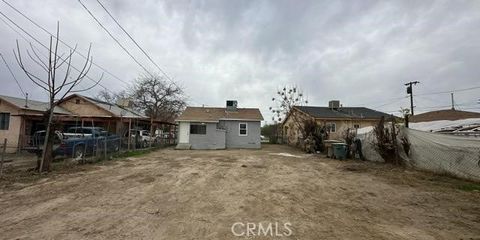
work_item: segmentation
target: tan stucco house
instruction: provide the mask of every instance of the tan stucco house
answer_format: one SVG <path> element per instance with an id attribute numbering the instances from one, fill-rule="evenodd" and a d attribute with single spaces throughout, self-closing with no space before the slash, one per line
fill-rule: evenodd
<path id="1" fill-rule="evenodd" d="M 9 153 L 17 151 L 21 146 L 26 144 L 31 134 L 37 130 L 44 129 L 43 125 L 43 114 L 49 105 L 45 102 L 30 100 L 26 101 L 26 99 L 0 95 L 0 139 L 3 145 L 4 139 L 7 139 L 7 147 L 6 151 Z M 60 116 L 67 116 L 72 113 L 60 107 L 56 107 L 54 111 L 55 115 Z"/>
<path id="2" fill-rule="evenodd" d="M 326 126 L 329 133 L 329 139 L 341 139 L 347 130 L 348 129 L 356 129 L 374 125 L 379 121 L 382 116 L 388 119 L 392 116 L 391 115 L 371 109 L 363 107 L 345 107 L 341 106 L 339 101 L 330 101 L 328 107 L 314 106 L 294 106 L 283 122 L 282 125 L 283 138 L 286 143 L 294 145 L 304 138 L 301 133 L 298 122 L 302 122 L 307 119 L 313 119 L 321 126 Z"/>
<path id="3" fill-rule="evenodd" d="M 102 127 L 108 131 L 122 136 L 128 129 L 149 129 L 152 120 L 143 114 L 133 110 L 130 106 L 109 103 L 85 96 L 77 94 L 73 94 L 60 101 L 54 111 L 56 121 L 64 130 L 73 126 L 91 126 Z M 43 114 L 48 107 L 48 103 L 20 98 L 0 95 L 0 140 L 7 138 L 8 144 L 7 152 L 15 152 L 28 145 L 34 132 L 45 129 L 44 117 Z M 152 123 L 157 126 L 164 125 L 174 126 L 174 124 L 155 120 Z"/>

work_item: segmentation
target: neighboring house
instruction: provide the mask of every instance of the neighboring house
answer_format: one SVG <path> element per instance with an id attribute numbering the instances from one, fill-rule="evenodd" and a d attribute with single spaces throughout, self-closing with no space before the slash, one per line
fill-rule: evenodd
<path id="1" fill-rule="evenodd" d="M 70 119 L 64 119 L 64 123 L 70 126 L 95 126 L 102 127 L 110 132 L 111 132 L 121 135 L 129 128 L 138 128 L 138 125 L 144 126 L 149 125 L 148 117 L 141 113 L 134 110 L 125 101 L 125 105 L 115 104 L 102 101 L 89 97 L 76 94 L 72 94 L 67 97 L 57 104 L 59 106 L 71 112 Z"/>
<path id="2" fill-rule="evenodd" d="M 453 109 L 440 110 L 428 112 L 416 115 L 410 117 L 410 128 L 419 130 L 455 135 L 475 137 L 480 137 L 480 112 L 473 112 L 457 110 Z"/>
<path id="3" fill-rule="evenodd" d="M 289 144 L 295 145 L 306 136 L 302 136 L 302 134 L 298 127 L 303 126 L 303 122 L 308 119 L 313 119 L 321 126 L 325 126 L 329 134 L 329 139 L 342 139 L 348 129 L 356 129 L 376 125 L 382 116 L 388 121 L 391 115 L 364 107 L 345 107 L 341 106 L 339 101 L 330 101 L 328 107 L 306 106 L 294 106 L 282 124 L 283 136 L 284 140 Z"/>
<path id="4" fill-rule="evenodd" d="M 474 112 L 464 111 L 452 109 L 447 109 L 445 110 L 440 110 L 423 113 L 415 115 L 410 117 L 410 122 L 416 122 L 414 123 L 423 122 L 427 122 L 445 120 L 449 120 L 451 121 L 464 119 L 479 118 L 480 118 L 480 113 L 478 112 Z"/>
<path id="5" fill-rule="evenodd" d="M 44 124 L 44 113 L 48 107 L 49 103 L 31 100 L 26 101 L 26 99 L 0 95 L 0 140 L 2 145 L 5 138 L 7 139 L 7 147 L 6 151 L 9 153 L 15 152 L 22 146 L 26 144 L 33 132 L 45 129 Z M 56 107 L 53 112 L 58 116 L 66 116 L 72 114 L 68 111 L 61 107 Z"/>
<path id="6" fill-rule="evenodd" d="M 260 133 L 263 117 L 258 108 L 237 108 L 237 101 L 227 101 L 227 108 L 197 107 L 187 107 L 183 113 L 176 120 L 179 124 L 179 136 L 177 149 L 214 149 L 237 148 L 260 148 L 261 144 Z"/>
<path id="7" fill-rule="evenodd" d="M 70 127 L 101 127 L 111 132 L 122 136 L 129 129 L 150 129 L 151 120 L 148 117 L 134 110 L 127 104 L 114 104 L 101 101 L 88 97 L 77 94 L 72 94 L 56 104 L 55 112 L 55 120 L 58 124 L 57 127 L 65 130 Z M 34 132 L 41 130 L 45 130 L 45 119 L 43 115 L 48 107 L 48 103 L 39 101 L 30 100 L 26 101 L 26 99 L 0 95 L 0 141 L 7 137 L 8 145 L 8 152 L 15 152 L 28 145 Z M 152 123 L 158 127 L 173 128 L 175 123 L 168 123 L 154 120 Z"/>

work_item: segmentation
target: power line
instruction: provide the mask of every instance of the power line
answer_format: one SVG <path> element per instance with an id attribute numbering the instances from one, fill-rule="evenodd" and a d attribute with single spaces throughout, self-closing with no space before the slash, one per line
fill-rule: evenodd
<path id="1" fill-rule="evenodd" d="M 437 106 L 432 106 L 416 107 L 417 110 L 421 110 L 436 109 L 441 109 L 451 107 L 451 105 L 435 105 Z M 462 106 L 463 109 L 471 109 L 480 108 L 480 106 L 477 106 L 478 104 L 468 102 L 466 103 L 454 104 L 457 106 Z M 388 111 L 383 111 L 388 113 L 393 112 L 397 112 L 400 110 L 386 110 Z M 463 108 L 463 107 L 467 107 L 468 108 Z M 477 107 L 472 107 L 475 106 Z"/>
<path id="2" fill-rule="evenodd" d="M 395 100 L 391 102 L 386 103 L 378 106 L 372 108 L 377 108 L 392 104 L 398 102 L 407 98 L 408 97 L 401 97 L 403 98 L 398 98 Z"/>
<path id="3" fill-rule="evenodd" d="M 27 16 L 22 12 L 16 8 L 6 1 L 5 0 L 1 0 L 7 5 L 25 18 L 33 24 L 42 30 L 46 33 L 56 38 L 56 36 L 37 23 L 32 19 Z M 99 65 L 94 62 L 92 62 L 92 64 L 108 74 L 118 80 L 128 85 L 129 83 L 121 79 L 103 67 Z M 60 39 L 58 39 L 59 41 L 60 42 L 72 50 L 74 49 L 74 48 L 67 44 L 67 43 Z M 77 51 L 74 52 L 85 59 L 86 59 L 86 56 L 81 53 Z"/>
<path id="4" fill-rule="evenodd" d="M 401 100 L 407 98 L 407 96 L 403 96 L 405 97 L 399 97 L 384 99 L 381 101 L 397 100 Z M 365 103 L 359 104 L 355 104 L 358 106 L 362 106 L 369 105 L 374 103 L 378 103 L 380 101 L 376 100 L 378 101 L 373 101 Z"/>
<path id="5" fill-rule="evenodd" d="M 419 96 L 424 96 L 440 94 L 448 94 L 454 92 L 460 92 L 473 90 L 478 89 L 480 89 L 480 86 L 475 86 L 477 87 L 472 87 L 460 89 L 455 89 L 448 91 L 428 92 L 417 94 L 412 95 L 416 97 Z M 356 105 L 361 106 L 369 105 L 373 103 L 377 103 L 379 101 L 374 101 L 365 103 L 359 104 Z M 383 101 L 402 99 L 407 98 L 405 97 L 395 97 L 397 98 L 392 98 L 384 99 Z"/>
<path id="6" fill-rule="evenodd" d="M 149 55 L 125 29 L 108 10 L 99 0 L 96 1 L 99 3 L 99 4 L 113 20 L 122 30 L 134 43 L 141 51 L 150 61 L 151 63 L 155 65 L 160 72 L 169 80 L 174 84 L 176 85 L 175 83 L 160 67 Z"/>
<path id="7" fill-rule="evenodd" d="M 93 14 L 81 1 L 82 0 L 78 0 L 78 1 L 82 6 L 97 23 L 118 45 L 142 68 L 145 72 L 149 74 L 153 77 L 154 75 L 149 72 L 131 53 L 115 38 L 112 34 Z"/>
<path id="8" fill-rule="evenodd" d="M 3 56 L 2 52 L 1 54 L 0 52 L 0 57 L 1 57 L 5 65 L 16 82 L 23 96 L 26 97 L 26 95 L 19 82 L 12 71 L 8 64 Z"/>
<path id="9" fill-rule="evenodd" d="M 460 89 L 455 89 L 448 91 L 429 92 L 425 93 L 417 94 L 413 96 L 423 96 L 428 95 L 445 94 L 455 92 L 469 91 L 471 90 L 480 89 L 480 86 L 475 86 L 477 87 L 472 87 Z"/>
<path id="10" fill-rule="evenodd" d="M 0 15 L 1 15 L 23 32 L 39 44 L 50 52 L 50 49 L 45 45 L 29 33 L 24 29 L 17 24 L 11 19 L 7 16 L 1 11 L 0 10 Z M 2 19 L 0 18 L 7 26 L 23 38 L 27 43 L 29 42 L 22 34 L 15 30 L 12 26 Z M 98 82 L 90 77 L 91 76 L 85 75 L 85 76 L 85 77 L 95 83 L 97 83 Z M 99 83 L 97 84 L 99 85 L 105 89 L 106 91 L 110 91 L 112 93 L 108 88 L 103 85 Z M 71 65 L 71 67 L 75 70 L 79 72 L 82 72 L 75 67 L 76 66 Z M 61 56 L 58 57 L 63 60 Z M 36 46 L 35 48 L 38 50 L 38 49 Z"/>

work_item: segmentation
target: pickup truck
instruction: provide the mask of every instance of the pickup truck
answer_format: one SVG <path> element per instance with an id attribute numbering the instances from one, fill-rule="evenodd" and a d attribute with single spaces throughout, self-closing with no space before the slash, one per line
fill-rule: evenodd
<path id="1" fill-rule="evenodd" d="M 150 142 L 153 143 L 157 143 L 157 141 L 158 141 L 156 137 L 152 137 L 151 138 L 150 133 L 148 130 L 144 130 L 132 129 L 130 135 L 131 133 L 132 142 L 137 142 L 137 147 L 145 148 L 149 146 Z M 124 133 L 125 138 L 128 138 L 128 131 Z"/>
<path id="2" fill-rule="evenodd" d="M 99 127 L 71 127 L 66 130 L 68 131 L 63 132 L 63 136 L 67 138 L 77 137 L 91 137 L 93 133 L 104 132 L 106 131 L 103 128 Z"/>
<path id="3" fill-rule="evenodd" d="M 57 131 L 55 132 L 53 149 L 53 153 L 55 157 L 57 156 L 72 157 L 76 159 L 80 159 L 83 157 L 94 153 L 95 149 L 99 148 L 101 152 L 104 147 L 104 142 L 107 141 L 107 151 L 110 152 L 118 151 L 120 144 L 120 138 L 117 136 L 109 133 L 101 128 L 89 128 L 92 129 L 91 133 L 82 137 L 78 136 L 69 136 Z M 37 154 L 41 154 L 45 136 L 45 131 L 38 131 L 34 133 L 33 142 L 33 146 L 30 147 L 30 152 L 36 152 Z"/>

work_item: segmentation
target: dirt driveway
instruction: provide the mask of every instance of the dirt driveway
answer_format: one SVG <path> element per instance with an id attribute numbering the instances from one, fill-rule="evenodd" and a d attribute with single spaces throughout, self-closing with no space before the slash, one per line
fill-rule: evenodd
<path id="1" fill-rule="evenodd" d="M 65 175 L 54 175 L 18 188 L 4 187 L 0 189 L 0 238 L 7 239 L 256 239 L 480 239 L 480 193 L 476 191 L 469 192 L 457 189 L 465 182 L 445 177 L 378 164 L 353 161 L 338 161 L 304 154 L 289 147 L 266 145 L 260 150 L 190 151 L 160 150 L 138 158 L 132 158 L 104 166 L 93 165 L 89 170 Z"/>

